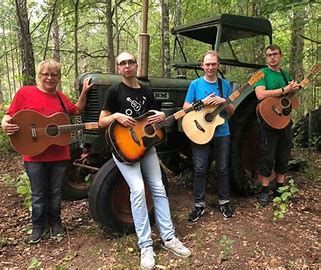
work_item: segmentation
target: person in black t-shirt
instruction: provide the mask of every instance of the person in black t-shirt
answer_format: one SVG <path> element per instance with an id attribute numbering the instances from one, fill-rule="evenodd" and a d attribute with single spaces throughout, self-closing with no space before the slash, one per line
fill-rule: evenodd
<path id="1" fill-rule="evenodd" d="M 160 166 L 155 147 L 153 147 L 137 162 L 129 164 L 119 161 L 113 153 L 113 158 L 129 187 L 131 207 L 136 233 L 138 237 L 138 244 L 141 249 L 141 269 L 153 269 L 155 265 L 153 246 L 153 241 L 151 237 L 151 229 L 146 202 L 144 186 L 144 180 L 148 185 L 153 197 L 155 218 L 162 240 L 162 247 L 173 252 L 179 256 L 188 257 L 191 253 L 175 236 L 175 232 L 171 218 L 168 200 L 162 180 Z M 141 86 L 136 79 L 137 65 L 135 57 L 131 54 L 127 52 L 123 52 L 117 58 L 117 63 L 118 71 L 122 77 L 122 82 L 115 86 L 111 86 L 107 91 L 104 104 L 99 119 L 99 125 L 104 128 L 109 126 L 114 119 L 126 127 L 135 127 L 136 123 L 135 118 L 140 116 L 149 111 L 155 112 L 146 118 L 149 123 L 155 123 L 165 119 L 165 113 L 156 110 L 156 103 L 153 93 L 149 88 Z"/>

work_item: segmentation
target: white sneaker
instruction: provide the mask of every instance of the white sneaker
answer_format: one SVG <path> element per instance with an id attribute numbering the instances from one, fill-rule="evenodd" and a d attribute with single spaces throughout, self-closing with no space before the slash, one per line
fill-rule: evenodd
<path id="1" fill-rule="evenodd" d="M 141 261 L 140 266 L 142 270 L 147 270 L 154 269 L 155 265 L 155 261 L 154 256 L 156 256 L 153 250 L 153 247 L 151 246 L 147 246 L 149 247 L 142 248 L 141 251 Z"/>
<path id="2" fill-rule="evenodd" d="M 186 247 L 183 244 L 178 238 L 175 237 L 171 239 L 171 240 L 163 242 L 162 245 L 162 246 L 164 249 L 172 251 L 175 255 L 184 257 L 188 257 L 191 255 L 191 251 Z"/>

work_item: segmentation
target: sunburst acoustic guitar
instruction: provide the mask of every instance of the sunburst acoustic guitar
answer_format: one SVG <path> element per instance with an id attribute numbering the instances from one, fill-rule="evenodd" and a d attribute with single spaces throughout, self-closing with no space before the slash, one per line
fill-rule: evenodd
<path id="1" fill-rule="evenodd" d="M 279 97 L 270 97 L 266 98 L 260 102 L 257 106 L 256 111 L 258 118 L 271 128 L 276 129 L 282 129 L 286 127 L 290 123 L 291 117 L 291 113 L 293 109 L 297 109 L 299 106 L 299 101 L 296 96 L 296 92 L 291 92 Z M 299 83 L 300 89 L 303 88 L 310 83 L 314 76 L 319 72 L 321 68 L 321 64 L 315 64 L 311 69 L 309 74 Z"/>
<path id="2" fill-rule="evenodd" d="M 242 92 L 249 87 L 264 77 L 264 73 L 262 71 L 258 71 L 251 77 L 247 83 L 236 90 L 227 98 L 225 102 L 217 106 L 205 106 L 202 110 L 198 111 L 193 111 L 186 114 L 182 120 L 182 127 L 185 133 L 189 139 L 195 143 L 200 144 L 206 144 L 213 138 L 216 127 L 223 124 L 225 120 L 219 115 L 226 107 L 239 97 Z"/>
<path id="3" fill-rule="evenodd" d="M 195 110 L 200 110 L 203 106 L 202 100 L 194 103 L 191 107 L 178 111 L 155 124 L 148 124 L 147 117 L 155 113 L 151 111 L 135 119 L 137 122 L 135 127 L 127 127 L 114 120 L 109 126 L 105 134 L 105 138 L 108 144 L 113 148 L 113 152 L 117 159 L 129 163 L 133 163 L 142 158 L 151 147 L 163 141 L 166 135 L 164 129 L 164 127 L 168 125 L 174 121 L 179 119 L 189 112 Z"/>
<path id="4" fill-rule="evenodd" d="M 21 110 L 14 115 L 10 121 L 10 123 L 19 125 L 19 130 L 9 137 L 12 146 L 19 154 L 30 156 L 34 156 L 39 154 L 46 150 L 49 146 L 54 145 L 64 146 L 69 144 L 71 139 L 71 133 L 73 130 L 88 129 L 98 129 L 98 122 L 94 122 L 78 124 L 70 124 L 69 118 L 66 114 L 61 112 L 53 114 L 50 116 L 45 116 L 33 110 Z"/>

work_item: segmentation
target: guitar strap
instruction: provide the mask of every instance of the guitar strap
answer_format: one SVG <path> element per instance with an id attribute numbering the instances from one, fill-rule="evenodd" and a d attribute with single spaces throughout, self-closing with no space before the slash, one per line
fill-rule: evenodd
<path id="1" fill-rule="evenodd" d="M 287 85 L 288 85 L 288 81 L 282 69 L 280 69 L 282 76 L 286 84 Z"/>
<path id="2" fill-rule="evenodd" d="M 220 78 L 218 78 L 218 86 L 220 97 L 224 98 L 223 95 L 222 83 L 222 79 Z"/>
<path id="3" fill-rule="evenodd" d="M 59 99 L 63 109 L 64 113 L 68 115 L 69 118 L 70 116 L 65 106 L 65 104 L 64 104 L 60 95 L 58 91 L 57 94 L 57 95 Z"/>

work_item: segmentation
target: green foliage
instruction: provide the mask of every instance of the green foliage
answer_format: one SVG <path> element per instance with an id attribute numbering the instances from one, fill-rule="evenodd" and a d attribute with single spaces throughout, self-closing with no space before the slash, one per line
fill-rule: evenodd
<path id="1" fill-rule="evenodd" d="M 278 192 L 280 193 L 280 196 L 274 198 L 273 201 L 273 216 L 274 220 L 280 219 L 284 218 L 285 215 L 288 210 L 288 203 L 291 197 L 293 197 L 295 193 L 299 191 L 295 184 L 293 179 L 290 179 L 287 185 L 278 188 Z"/>
<path id="2" fill-rule="evenodd" d="M 26 173 L 23 173 L 18 177 L 18 181 L 16 185 L 16 189 L 18 194 L 22 195 L 25 197 L 24 202 L 25 207 L 29 209 L 31 211 L 32 198 L 31 197 L 31 188 L 29 179 Z"/>
<path id="3" fill-rule="evenodd" d="M 0 248 L 4 247 L 8 245 L 8 239 L 3 236 L 0 235 Z"/>
<path id="4" fill-rule="evenodd" d="M 220 248 L 219 258 L 222 262 L 223 261 L 227 260 L 233 248 L 233 244 L 235 241 L 231 239 L 226 235 L 223 235 L 219 242 Z"/>
<path id="5" fill-rule="evenodd" d="M 40 269 L 42 263 L 37 259 L 38 258 L 33 257 L 27 269 L 27 270 L 32 269 Z"/>

